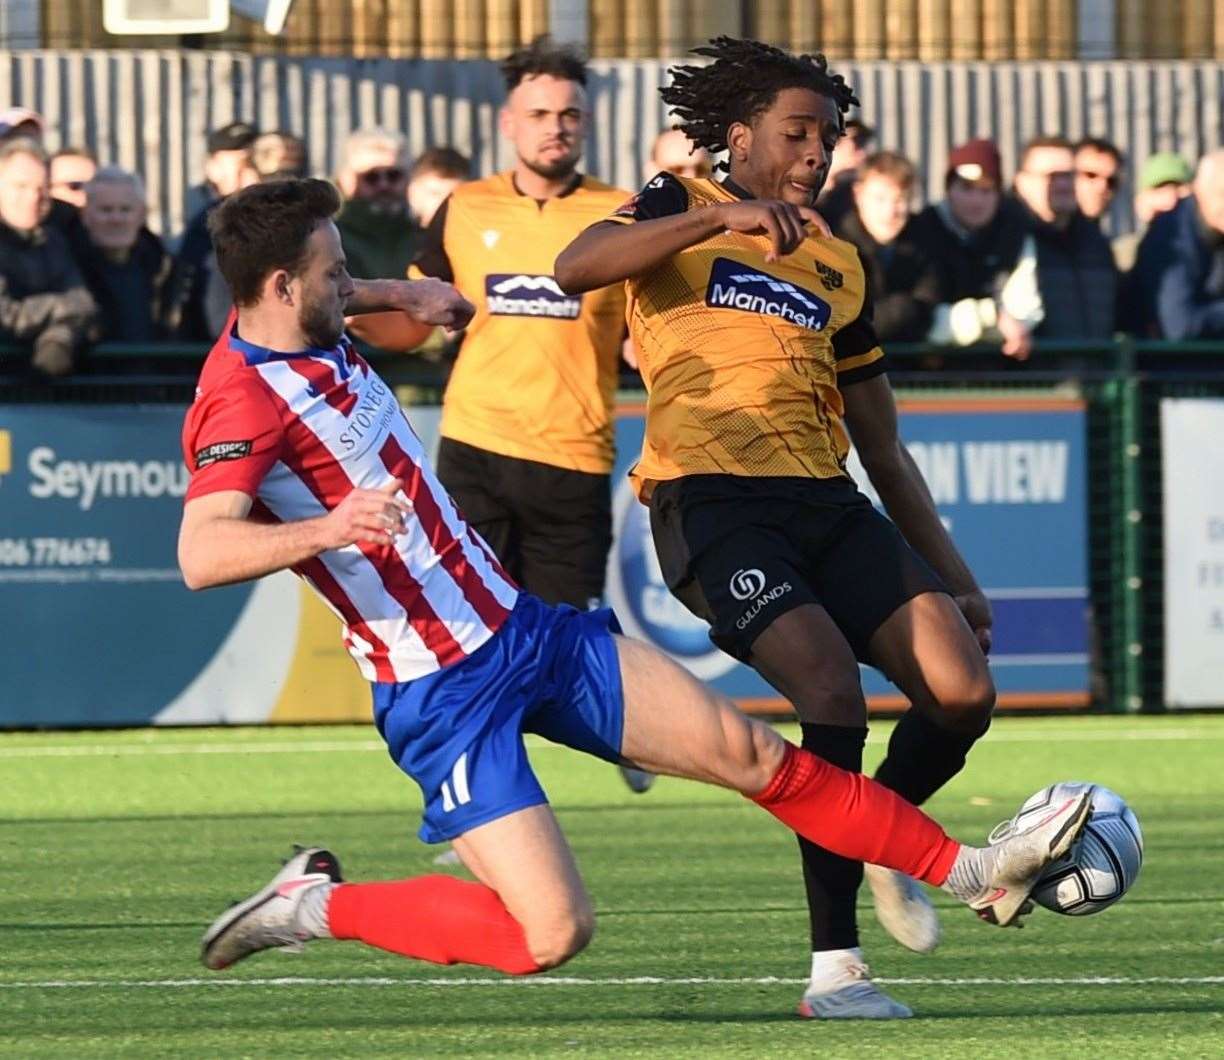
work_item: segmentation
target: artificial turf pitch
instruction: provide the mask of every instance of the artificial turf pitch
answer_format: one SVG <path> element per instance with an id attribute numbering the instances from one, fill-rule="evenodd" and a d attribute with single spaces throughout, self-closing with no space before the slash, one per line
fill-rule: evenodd
<path id="1" fill-rule="evenodd" d="M 666 778 L 644 797 L 630 794 L 611 767 L 534 742 L 531 755 L 573 845 L 601 918 L 594 945 L 566 967 L 536 979 L 511 981 L 479 968 L 436 968 L 348 943 L 311 944 L 303 955 L 261 954 L 224 974 L 207 973 L 198 963 L 199 934 L 226 903 L 264 884 L 293 841 L 328 844 L 354 879 L 434 873 L 432 849 L 416 841 L 419 795 L 388 761 L 373 730 L 359 727 L 0 735 L 0 1055 L 21 1057 L 600 1056 L 1208 1057 L 1224 1055 L 1224 717 L 1000 719 L 959 777 L 929 807 L 956 836 L 978 840 L 1038 787 L 1060 779 L 1093 779 L 1124 793 L 1140 817 L 1148 860 L 1132 895 L 1100 916 L 1075 920 L 1039 912 L 1022 932 L 989 928 L 938 894 L 946 935 L 936 955 L 915 956 L 886 939 L 866 906 L 860 910 L 866 951 L 874 972 L 918 1017 L 893 1024 L 806 1023 L 793 1015 L 809 959 L 796 844 L 780 825 L 736 795 Z M 875 724 L 868 762 L 880 757 L 889 726 Z"/>

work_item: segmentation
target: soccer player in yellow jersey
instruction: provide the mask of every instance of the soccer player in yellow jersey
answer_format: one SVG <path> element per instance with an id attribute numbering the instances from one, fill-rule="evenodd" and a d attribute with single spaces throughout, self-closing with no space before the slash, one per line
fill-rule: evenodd
<path id="1" fill-rule="evenodd" d="M 551 273 L 555 257 L 578 233 L 616 208 L 627 195 L 578 172 L 589 116 L 584 61 L 574 50 L 540 38 L 502 63 L 509 96 L 500 116 L 502 134 L 516 149 L 512 170 L 458 186 L 431 219 L 424 248 L 409 273 L 451 281 L 478 309 L 464 336 L 444 400 L 437 464 L 439 477 L 464 514 L 518 583 L 550 604 L 566 603 L 585 611 L 601 600 L 611 536 L 610 474 L 614 459 L 613 413 L 624 324 L 625 298 L 621 284 L 576 295 L 562 293 Z M 626 769 L 623 776 L 635 791 L 649 787 L 650 776 Z"/>
<path id="2" fill-rule="evenodd" d="M 804 747 L 848 770 L 861 770 L 867 718 L 857 663 L 877 666 L 914 704 L 897 725 L 876 779 L 918 805 L 963 768 L 967 752 L 988 726 L 996 695 L 985 659 L 990 644 L 991 608 L 942 525 L 921 475 L 898 438 L 894 400 L 874 331 L 862 264 L 853 245 L 830 237 L 813 207 L 854 95 L 821 56 L 792 56 L 757 42 L 720 38 L 698 51 L 711 65 L 678 67 L 662 95 L 694 144 L 729 155 L 729 175 L 722 181 L 659 175 L 613 216 L 585 231 L 557 260 L 554 272 L 563 290 L 576 293 L 627 280 L 630 322 L 649 396 L 644 452 L 630 475 L 649 511 L 661 568 L 676 598 L 711 623 L 714 643 L 751 665 L 794 704 L 802 723 Z M 859 948 L 854 904 L 864 867 L 805 842 L 801 844 L 812 931 L 812 975 L 799 1012 L 817 1018 L 905 1018 L 911 1012 L 872 984 Z M 881 922 L 901 943 L 925 953 L 938 943 L 938 920 L 919 887 L 903 875 L 872 867 L 868 874 Z M 851 437 L 891 520 L 876 512 L 845 471 Z"/>

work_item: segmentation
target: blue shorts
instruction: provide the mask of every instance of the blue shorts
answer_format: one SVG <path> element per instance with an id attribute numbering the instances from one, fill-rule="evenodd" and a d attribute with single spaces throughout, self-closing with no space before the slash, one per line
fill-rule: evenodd
<path id="1" fill-rule="evenodd" d="M 452 839 L 478 826 L 530 806 L 548 802 L 528 760 L 522 734 L 527 731 L 614 763 L 620 761 L 624 711 L 618 656 L 611 633 L 620 631 L 611 610 L 581 612 L 564 605 L 553 607 L 523 592 L 505 623 L 485 644 L 463 661 L 411 682 L 374 684 L 375 721 L 396 763 L 421 786 L 425 805 L 420 838 L 430 843 Z"/>

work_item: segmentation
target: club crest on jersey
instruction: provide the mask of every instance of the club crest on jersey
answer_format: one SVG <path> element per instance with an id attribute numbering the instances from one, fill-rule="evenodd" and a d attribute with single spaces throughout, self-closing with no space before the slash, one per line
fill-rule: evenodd
<path id="1" fill-rule="evenodd" d="M 486 304 L 491 315 L 539 317 L 573 320 L 579 317 L 581 309 L 581 295 L 566 295 L 552 276 L 523 274 L 488 274 L 486 278 Z"/>
<path id="2" fill-rule="evenodd" d="M 839 289 L 843 286 L 844 280 L 843 273 L 817 260 L 813 263 L 825 290 L 831 291 Z"/>
<path id="3" fill-rule="evenodd" d="M 814 293 L 762 271 L 722 257 L 714 260 L 706 295 L 706 305 L 712 308 L 725 308 L 780 318 L 812 331 L 820 331 L 828 324 L 832 313 L 831 306 Z"/>

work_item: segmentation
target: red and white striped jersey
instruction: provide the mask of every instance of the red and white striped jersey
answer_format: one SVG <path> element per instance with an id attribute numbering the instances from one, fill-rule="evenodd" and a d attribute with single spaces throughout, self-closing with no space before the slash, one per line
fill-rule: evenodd
<path id="1" fill-rule="evenodd" d="M 253 519 L 286 522 L 321 516 L 338 505 L 354 487 L 376 489 L 399 477 L 412 510 L 408 526 L 392 544 L 359 543 L 324 553 L 292 568 L 310 583 L 343 622 L 345 643 L 368 681 L 403 682 L 437 671 L 470 655 L 495 633 L 513 608 L 519 592 L 485 543 L 467 526 L 438 479 L 391 389 L 344 338 L 336 349 L 284 354 L 240 340 L 233 317 L 206 360 L 183 430 L 183 447 L 191 478 L 186 500 L 223 490 L 240 490 L 253 498 Z"/>

